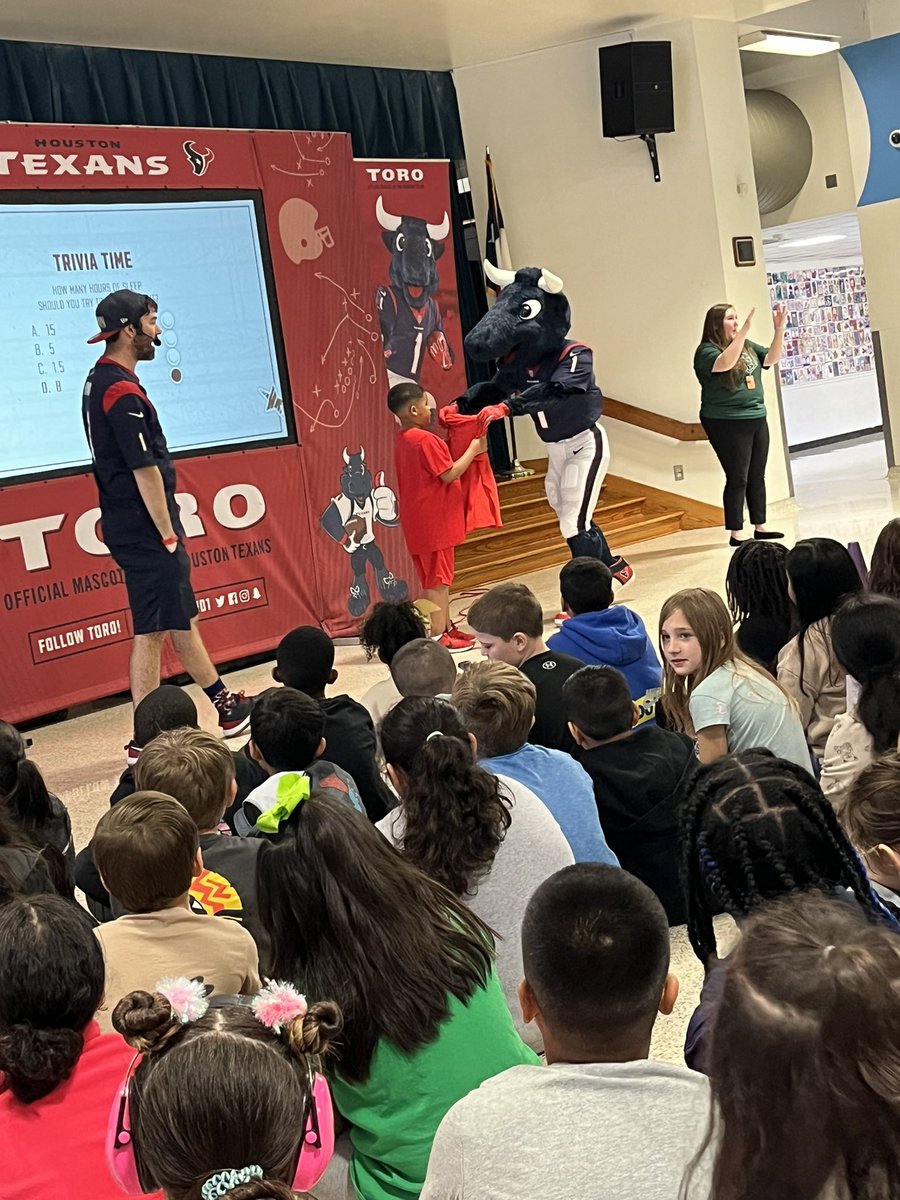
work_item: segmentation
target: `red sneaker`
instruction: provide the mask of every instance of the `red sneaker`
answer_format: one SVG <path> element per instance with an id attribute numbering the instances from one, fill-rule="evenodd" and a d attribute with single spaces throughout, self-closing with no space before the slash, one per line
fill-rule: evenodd
<path id="1" fill-rule="evenodd" d="M 625 585 L 633 579 L 635 573 L 633 567 L 621 558 L 612 564 L 611 571 L 613 579 L 617 581 L 620 587 Z"/>
<path id="2" fill-rule="evenodd" d="M 475 637 L 473 634 L 460 630 L 455 624 L 451 623 L 450 630 L 455 637 L 460 640 L 466 641 L 470 646 L 474 646 L 475 641 Z"/>
<path id="3" fill-rule="evenodd" d="M 443 646 L 454 653 L 459 653 L 471 650 L 474 642 L 474 638 L 469 638 L 458 631 L 454 629 L 448 629 L 441 635 L 434 639 L 437 643 Z"/>
<path id="4" fill-rule="evenodd" d="M 137 744 L 134 739 L 131 739 L 124 748 L 126 754 L 127 766 L 132 767 L 137 763 L 140 753 L 141 748 Z"/>
<path id="5" fill-rule="evenodd" d="M 554 616 L 553 621 L 557 628 L 561 628 L 565 622 L 569 619 L 569 614 L 563 612 L 559 612 Z"/>
<path id="6" fill-rule="evenodd" d="M 225 738 L 231 738 L 239 736 L 245 732 L 249 726 L 252 708 L 256 697 L 247 697 L 243 691 L 233 692 L 227 690 L 214 702 L 218 715 L 218 722 Z"/>

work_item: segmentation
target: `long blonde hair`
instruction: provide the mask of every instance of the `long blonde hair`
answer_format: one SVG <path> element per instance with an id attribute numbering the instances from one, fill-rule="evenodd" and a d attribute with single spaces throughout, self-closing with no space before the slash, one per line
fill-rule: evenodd
<path id="1" fill-rule="evenodd" d="M 723 599 L 714 591 L 704 588 L 689 588 L 675 593 L 664 602 L 659 616 L 659 646 L 663 667 L 662 698 L 666 715 L 674 727 L 693 736 L 695 732 L 690 715 L 689 703 L 691 694 L 697 685 L 720 667 L 728 663 L 734 663 L 765 678 L 788 696 L 775 679 L 738 648 L 735 640 L 732 619 Z M 669 664 L 662 646 L 662 625 L 680 610 L 699 643 L 701 652 L 701 665 L 694 674 L 687 676 L 677 675 Z"/>

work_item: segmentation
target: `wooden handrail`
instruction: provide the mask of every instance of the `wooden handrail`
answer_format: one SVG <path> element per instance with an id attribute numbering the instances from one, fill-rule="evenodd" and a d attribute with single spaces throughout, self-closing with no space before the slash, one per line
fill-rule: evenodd
<path id="1" fill-rule="evenodd" d="M 707 434 L 700 423 L 690 423 L 631 405 L 604 395 L 603 416 L 626 423 L 684 442 L 695 442 L 708 440 Z"/>

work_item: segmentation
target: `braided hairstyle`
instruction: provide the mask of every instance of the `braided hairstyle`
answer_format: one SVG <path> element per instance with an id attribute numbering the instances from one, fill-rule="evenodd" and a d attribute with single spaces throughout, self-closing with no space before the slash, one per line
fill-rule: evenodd
<path id="1" fill-rule="evenodd" d="M 774 618 L 789 626 L 791 622 L 791 607 L 787 589 L 788 585 L 786 562 L 788 551 L 783 545 L 768 541 L 757 541 L 748 539 L 732 554 L 726 577 L 726 593 L 730 611 L 735 624 L 752 617 L 763 616 Z"/>
<path id="2" fill-rule="evenodd" d="M 383 719 L 380 734 L 386 763 L 402 772 L 401 801 L 405 827 L 397 849 L 423 872 L 461 897 L 471 890 L 490 869 L 511 822 L 510 803 L 497 777 L 477 765 L 467 730 L 454 706 L 435 698 L 407 697 L 400 701 Z"/>
<path id="3" fill-rule="evenodd" d="M 400 601 L 381 601 L 375 605 L 361 627 L 360 642 L 366 653 L 367 662 L 376 655 L 388 667 L 397 651 L 409 642 L 429 636 L 425 623 L 412 600 Z"/>
<path id="4" fill-rule="evenodd" d="M 239 1183 L 226 1193 L 230 1200 L 292 1200 L 291 1182 L 296 1169 L 304 1114 L 309 1104 L 309 1071 L 331 1049 L 343 1026 L 339 1008 L 331 1000 L 311 1004 L 305 1015 L 294 1018 L 277 1034 L 259 1021 L 241 997 L 220 998 L 234 1002 L 212 1006 L 198 1020 L 182 1025 L 163 994 L 135 990 L 119 1001 L 113 1012 L 113 1026 L 142 1057 L 131 1080 L 130 1105 L 138 1174 L 147 1192 L 161 1186 L 169 1200 L 200 1200 L 203 1185 L 212 1175 L 257 1164 L 264 1175 Z"/>
<path id="5" fill-rule="evenodd" d="M 687 787 L 681 808 L 680 850 L 682 882 L 686 898 L 688 935 L 696 955 L 705 966 L 718 953 L 712 917 L 722 910 L 737 919 L 749 915 L 762 903 L 783 895 L 817 889 L 826 892 L 841 888 L 850 889 L 864 909 L 885 918 L 887 912 L 873 893 L 861 861 L 844 834 L 833 811 L 808 771 L 761 748 L 737 753 L 699 769 Z"/>

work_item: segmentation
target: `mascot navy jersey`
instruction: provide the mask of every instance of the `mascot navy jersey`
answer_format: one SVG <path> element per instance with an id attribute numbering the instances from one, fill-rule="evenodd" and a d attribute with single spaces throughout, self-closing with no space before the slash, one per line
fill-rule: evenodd
<path id="1" fill-rule="evenodd" d="M 442 330 L 442 321 L 440 311 L 434 297 L 429 297 L 422 309 L 412 309 L 398 294 L 398 289 L 393 285 L 388 288 L 382 286 L 377 289 L 376 299 L 385 346 L 390 348 L 390 356 L 386 358 L 386 367 L 394 374 L 418 380 L 429 341 L 433 334 Z"/>
<path id="2" fill-rule="evenodd" d="M 531 414 L 539 436 L 543 442 L 557 442 L 577 435 L 591 428 L 602 413 L 602 394 L 594 379 L 592 349 L 581 342 L 567 341 L 557 359 L 545 359 L 532 368 L 517 364 L 501 364 L 493 380 L 511 395 L 522 395 L 526 401 L 528 388 L 536 384 L 555 384 L 566 393 L 545 409 Z"/>

